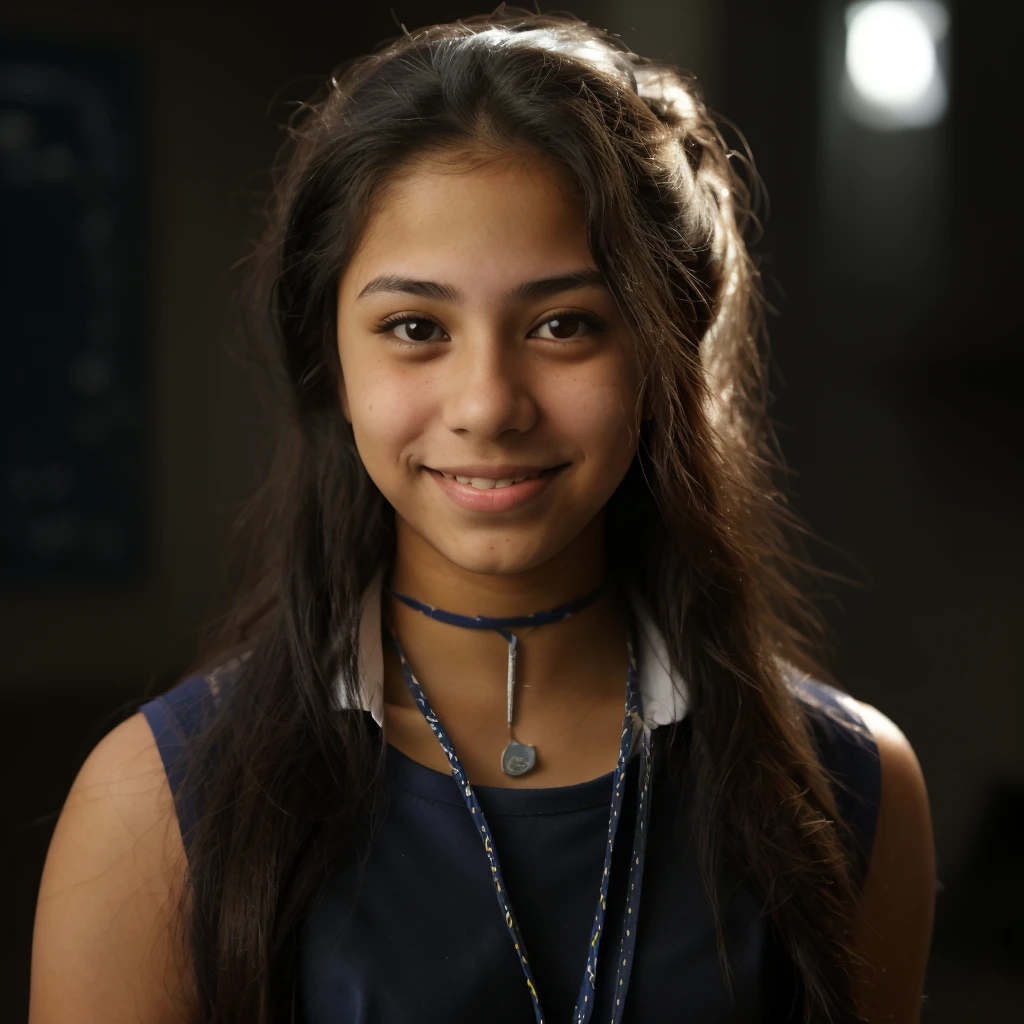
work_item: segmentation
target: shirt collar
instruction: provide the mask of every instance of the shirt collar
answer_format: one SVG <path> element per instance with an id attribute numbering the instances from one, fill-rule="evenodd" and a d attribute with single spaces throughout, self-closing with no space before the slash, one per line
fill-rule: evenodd
<path id="1" fill-rule="evenodd" d="M 635 588 L 628 588 L 626 595 L 637 621 L 639 637 L 639 680 L 645 722 L 652 728 L 683 720 L 688 710 L 688 694 L 685 682 L 671 664 L 664 638 L 654 621 L 646 601 Z M 379 726 L 382 722 L 383 702 L 383 657 L 381 623 L 381 602 L 384 574 L 383 566 L 377 572 L 365 591 L 362 600 L 359 643 L 359 708 L 370 712 Z M 343 676 L 338 676 L 336 694 L 341 708 L 351 708 Z"/>

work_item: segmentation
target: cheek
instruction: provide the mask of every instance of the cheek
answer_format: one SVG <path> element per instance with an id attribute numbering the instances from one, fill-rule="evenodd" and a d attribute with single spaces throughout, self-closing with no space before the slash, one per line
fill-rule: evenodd
<path id="1" fill-rule="evenodd" d="M 422 431 L 430 415 L 430 393 L 388 372 L 381 365 L 366 373 L 354 373 L 348 380 L 347 392 L 354 436 L 361 458 L 371 474 L 397 465 L 404 450 Z"/>
<path id="2" fill-rule="evenodd" d="M 636 397 L 628 385 L 628 378 L 624 373 L 616 380 L 612 374 L 594 379 L 581 387 L 582 381 L 564 385 L 557 396 L 553 396 L 549 406 L 560 433 L 574 439 L 592 469 L 606 467 L 610 471 L 627 468 L 637 445 L 633 431 L 633 405 Z"/>

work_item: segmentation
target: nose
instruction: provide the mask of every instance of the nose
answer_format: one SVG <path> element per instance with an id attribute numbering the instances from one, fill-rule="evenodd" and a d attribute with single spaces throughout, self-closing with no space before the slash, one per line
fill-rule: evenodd
<path id="1" fill-rule="evenodd" d="M 450 363 L 445 388 L 444 422 L 450 430 L 484 440 L 491 440 L 510 430 L 524 433 L 533 426 L 538 416 L 538 408 L 531 390 L 526 356 L 495 332 L 463 343 Z"/>

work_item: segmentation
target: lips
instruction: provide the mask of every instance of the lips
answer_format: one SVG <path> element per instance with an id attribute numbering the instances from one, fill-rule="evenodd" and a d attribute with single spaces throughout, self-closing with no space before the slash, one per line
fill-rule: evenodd
<path id="1" fill-rule="evenodd" d="M 497 466 L 489 468 L 486 475 L 479 472 L 483 467 L 459 467 L 478 472 L 479 476 L 463 477 L 483 485 L 460 481 L 446 469 L 442 470 L 425 467 L 430 475 L 452 502 L 464 509 L 479 512 L 501 512 L 510 510 L 532 499 L 546 489 L 554 477 L 565 468 L 567 464 L 543 469 L 534 469 L 535 475 L 516 482 L 509 470 L 518 469 L 520 475 L 525 475 L 526 467 Z M 489 475 L 498 472 L 510 473 L 505 477 L 496 477 Z"/>
<path id="2" fill-rule="evenodd" d="M 450 473 L 443 470 L 439 471 L 443 477 L 453 479 L 462 484 L 467 484 L 478 490 L 500 489 L 534 479 L 554 471 L 557 467 L 553 467 L 548 470 L 538 470 L 513 476 L 499 477 L 488 475 L 477 475 Z"/>

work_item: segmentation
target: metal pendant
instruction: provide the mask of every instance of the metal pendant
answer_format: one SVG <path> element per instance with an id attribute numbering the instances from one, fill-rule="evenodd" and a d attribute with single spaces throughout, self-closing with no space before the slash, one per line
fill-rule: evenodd
<path id="1" fill-rule="evenodd" d="M 509 647 L 507 681 L 507 718 L 509 733 L 509 742 L 502 754 L 501 763 L 503 772 L 510 776 L 521 776 L 532 770 L 536 763 L 536 750 L 534 746 L 520 743 L 514 739 L 512 733 L 513 711 L 517 646 L 517 637 L 513 634 L 509 634 Z"/>
<path id="2" fill-rule="evenodd" d="M 521 776 L 531 771 L 536 766 L 536 748 L 531 745 L 525 745 L 511 739 L 503 752 L 501 760 L 501 766 L 504 773 L 510 776 Z"/>

